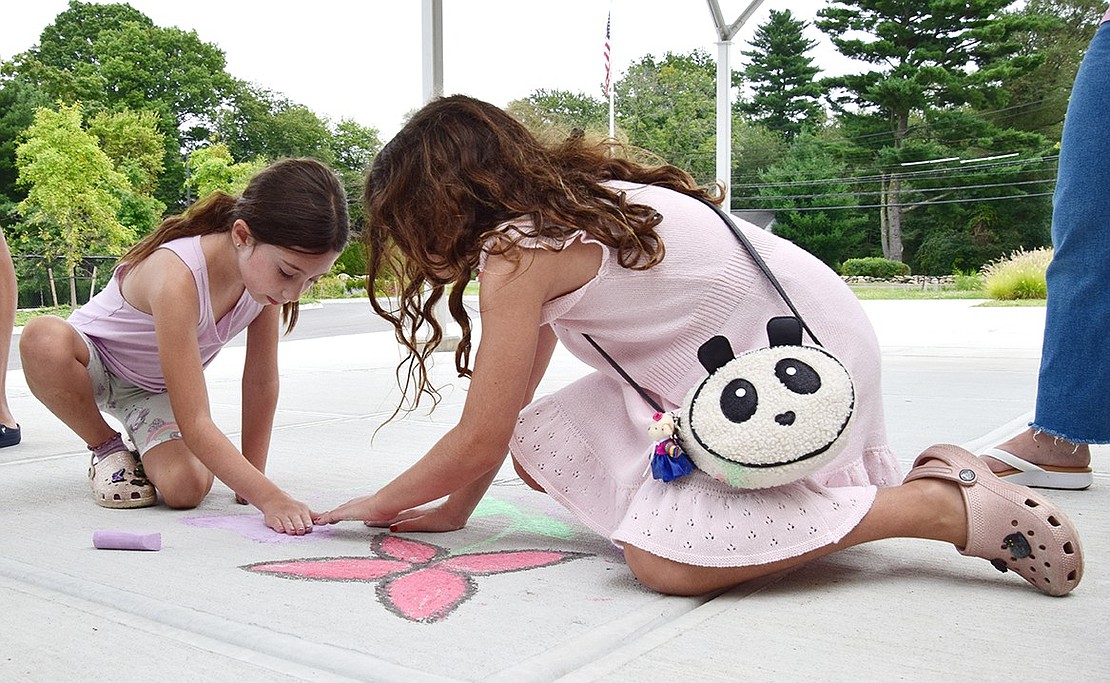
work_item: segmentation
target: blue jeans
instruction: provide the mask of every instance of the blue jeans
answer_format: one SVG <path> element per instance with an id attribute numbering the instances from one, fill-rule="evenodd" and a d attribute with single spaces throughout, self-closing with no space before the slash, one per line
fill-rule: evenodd
<path id="1" fill-rule="evenodd" d="M 1053 199 L 1052 238 L 1056 252 L 1047 272 L 1047 311 L 1034 421 L 1032 427 L 1075 443 L 1110 443 L 1110 232 L 1106 229 L 1110 223 L 1110 23 L 1101 24 L 1080 67 L 1069 101 L 1062 137 L 1057 183 Z"/>

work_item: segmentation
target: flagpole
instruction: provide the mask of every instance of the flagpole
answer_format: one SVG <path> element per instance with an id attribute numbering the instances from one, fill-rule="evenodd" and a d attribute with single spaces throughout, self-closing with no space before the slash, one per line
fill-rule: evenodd
<path id="1" fill-rule="evenodd" d="M 614 88 L 612 87 L 611 70 L 611 26 L 612 0 L 610 0 L 610 9 L 607 17 L 605 47 L 604 51 L 605 63 L 605 88 L 608 99 L 609 111 L 609 140 L 615 140 L 615 117 Z"/>

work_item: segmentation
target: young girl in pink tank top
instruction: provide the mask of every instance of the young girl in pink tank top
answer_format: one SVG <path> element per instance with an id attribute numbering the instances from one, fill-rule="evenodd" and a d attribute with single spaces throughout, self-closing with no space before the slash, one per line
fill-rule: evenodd
<path id="1" fill-rule="evenodd" d="M 96 502 L 110 508 L 136 508 L 155 504 L 159 493 L 167 506 L 192 509 L 204 499 L 217 477 L 234 491 L 238 500 L 258 507 L 273 530 L 298 535 L 311 531 L 313 511 L 290 496 L 264 475 L 278 392 L 277 349 L 280 317 L 292 330 L 301 294 L 332 266 L 348 240 L 349 222 L 344 189 L 331 169 L 312 159 L 291 159 L 277 162 L 255 175 L 239 198 L 218 191 L 195 203 L 182 215 L 169 218 L 123 256 L 109 285 L 67 320 L 46 316 L 30 320 L 21 335 L 20 348 L 25 376 L 32 393 L 89 445 L 92 457 L 88 475 Z M 243 377 L 242 452 L 217 427 L 211 415 L 202 371 L 226 343 L 244 329 L 248 332 Z M 100 412 L 107 412 L 122 423 L 137 452 L 132 452 Z"/>
<path id="2" fill-rule="evenodd" d="M 352 519 L 409 533 L 461 529 L 510 453 L 520 478 L 568 508 L 581 522 L 622 548 L 630 570 L 645 586 L 670 594 L 701 594 L 778 572 L 850 546 L 895 536 L 934 539 L 1013 571 L 1047 594 L 1067 594 L 1082 578 L 1082 557 L 1075 527 L 1043 495 L 997 479 L 982 461 L 956 446 L 937 445 L 923 452 L 902 484 L 886 439 L 882 410 L 878 342 L 858 301 L 836 274 L 797 246 L 746 224 L 733 234 L 713 207 L 711 195 L 673 165 L 648 167 L 622 157 L 619 147 L 574 136 L 556 146 L 545 146 L 509 114 L 484 102 L 460 96 L 437 99 L 414 115 L 374 161 L 365 189 L 370 278 L 388 269 L 398 277 L 401 301 L 392 311 L 371 301 L 408 348 L 409 387 L 435 399 L 426 365 L 443 332 L 432 311 L 442 296 L 462 332 L 455 356 L 457 372 L 471 379 L 460 421 L 405 472 L 373 494 L 354 499 L 317 518 L 319 524 Z M 743 488 L 714 471 L 716 454 L 698 454 L 697 468 L 673 479 L 650 474 L 652 412 L 675 411 L 706 376 L 701 350 L 720 335 L 738 352 L 767 346 L 761 334 L 769 320 L 785 314 L 768 272 L 784 287 L 816 338 L 847 367 L 855 383 L 855 414 L 842 451 L 811 474 L 760 488 Z M 821 376 L 785 359 L 772 376 L 737 380 L 705 400 L 738 425 L 756 413 L 787 429 L 800 415 L 759 407 L 758 399 L 780 392 L 813 393 Z M 594 370 L 554 393 L 532 400 L 558 342 Z M 472 321 L 462 299 L 465 289 L 480 268 L 480 342 L 471 360 Z M 770 430 L 765 437 L 744 440 L 771 450 L 788 435 Z M 426 326 L 433 331 L 425 344 L 415 334 Z"/>

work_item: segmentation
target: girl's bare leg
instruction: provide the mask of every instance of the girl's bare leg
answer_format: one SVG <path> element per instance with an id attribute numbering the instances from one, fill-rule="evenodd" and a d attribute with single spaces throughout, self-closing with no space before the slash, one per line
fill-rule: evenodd
<path id="1" fill-rule="evenodd" d="M 18 301 L 18 290 L 13 261 L 7 244 L 2 232 L 0 232 L 0 424 L 14 428 L 17 424 L 8 404 L 6 386 L 8 358 L 10 353 L 15 317 Z"/>
<path id="2" fill-rule="evenodd" d="M 145 453 L 142 458 L 143 467 L 148 478 L 162 496 L 163 502 L 169 507 L 179 509 L 190 509 L 196 507 L 207 496 L 213 485 L 214 477 L 212 473 L 186 446 L 183 440 L 175 439 L 155 446 Z"/>
<path id="3" fill-rule="evenodd" d="M 800 556 L 768 564 L 739 567 L 703 567 L 684 564 L 660 557 L 631 546 L 625 546 L 625 558 L 631 570 L 640 582 L 658 592 L 677 595 L 699 595 L 793 568 L 843 549 L 867 542 L 889 538 L 918 538 L 942 541 L 963 547 L 967 540 L 967 511 L 961 492 L 955 484 L 940 479 L 918 479 L 896 487 L 879 489 L 872 507 L 857 526 L 839 542 Z"/>
<path id="4" fill-rule="evenodd" d="M 28 321 L 20 338 L 20 353 L 26 380 L 31 392 L 56 416 L 89 445 L 101 444 L 110 439 L 117 433 L 105 420 L 96 404 L 92 384 L 87 372 L 89 358 L 88 347 L 75 329 L 59 317 L 45 316 Z"/>

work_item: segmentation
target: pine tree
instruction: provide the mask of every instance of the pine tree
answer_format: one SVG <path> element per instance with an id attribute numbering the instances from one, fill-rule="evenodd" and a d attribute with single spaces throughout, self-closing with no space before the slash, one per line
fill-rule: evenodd
<path id="1" fill-rule="evenodd" d="M 818 100 L 822 90 L 814 77 L 820 72 L 806 53 L 816 45 L 816 41 L 805 38 L 803 33 L 808 24 L 794 18 L 790 11 L 771 10 L 769 20 L 758 28 L 751 44 L 752 50 L 742 52 L 750 61 L 742 74 L 754 92 L 750 101 L 741 103 L 738 108 L 766 127 L 780 133 L 789 140 L 797 136 L 807 125 L 811 126 L 821 120 L 823 112 Z"/>

